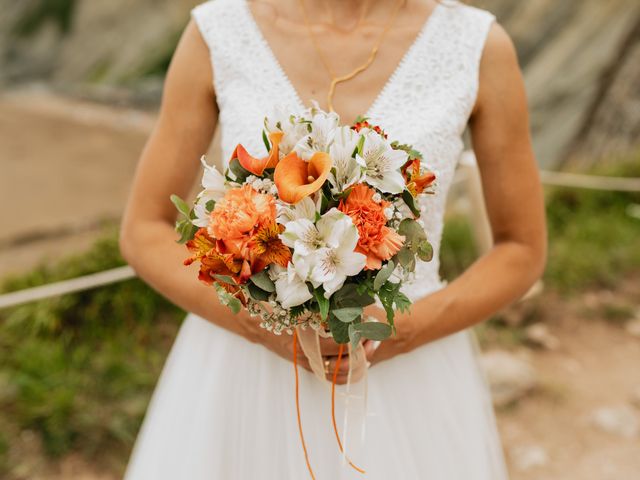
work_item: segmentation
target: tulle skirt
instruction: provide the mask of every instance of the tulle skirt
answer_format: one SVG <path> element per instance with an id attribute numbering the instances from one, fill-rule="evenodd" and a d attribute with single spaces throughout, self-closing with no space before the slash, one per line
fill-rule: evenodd
<path id="1" fill-rule="evenodd" d="M 194 315 L 188 315 L 180 330 L 156 388 L 127 469 L 125 480 L 210 480 L 305 479 L 309 477 L 300 441 L 296 419 L 293 365 L 259 345 L 251 343 Z M 301 412 L 310 460 L 318 480 L 355 479 L 503 480 L 507 475 L 488 391 L 478 364 L 472 333 L 461 332 L 374 366 L 369 371 L 366 428 L 361 449 L 353 453 L 352 460 L 367 471 L 364 477 L 345 464 L 337 446 L 331 422 L 330 390 L 309 372 L 300 368 L 300 392 Z"/>

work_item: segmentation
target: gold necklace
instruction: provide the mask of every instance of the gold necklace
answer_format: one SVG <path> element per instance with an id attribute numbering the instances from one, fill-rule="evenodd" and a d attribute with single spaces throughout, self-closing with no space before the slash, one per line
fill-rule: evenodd
<path id="1" fill-rule="evenodd" d="M 330 111 L 334 111 L 332 99 L 335 93 L 335 89 L 338 84 L 350 80 L 367 69 L 372 64 L 376 57 L 380 46 L 394 22 L 401 7 L 405 0 L 399 0 L 388 22 L 381 33 L 379 39 L 373 47 L 366 61 L 361 65 L 357 67 L 352 71 L 342 76 L 337 76 L 324 56 L 320 47 L 317 42 L 316 36 L 313 33 L 306 8 L 303 0 L 299 0 L 300 5 L 309 36 L 320 60 L 330 77 L 331 81 L 327 97 L 327 104 Z"/>

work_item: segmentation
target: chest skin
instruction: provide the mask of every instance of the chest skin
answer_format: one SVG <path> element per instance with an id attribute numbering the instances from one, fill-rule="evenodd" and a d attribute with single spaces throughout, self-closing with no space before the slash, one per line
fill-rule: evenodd
<path id="1" fill-rule="evenodd" d="M 287 0 L 265 6 L 265 2 L 249 2 L 254 20 L 286 75 L 304 104 L 309 105 L 311 100 L 316 100 L 322 109 L 328 109 L 326 97 L 329 89 L 331 78 L 318 55 L 304 22 L 298 0 Z M 432 13 L 435 3 L 431 1 L 409 1 L 401 9 L 381 45 L 374 61 L 367 69 L 353 78 L 337 85 L 333 101 L 334 108 L 344 123 L 350 122 L 367 111 L 391 77 Z M 355 31 L 347 33 L 332 29 L 311 19 L 312 27 L 317 43 L 330 66 L 338 76 L 348 74 L 366 61 L 373 47 L 378 41 L 388 19 L 384 17 L 385 11 L 389 16 L 397 4 L 394 0 L 389 0 L 380 5 L 377 14 Z"/>

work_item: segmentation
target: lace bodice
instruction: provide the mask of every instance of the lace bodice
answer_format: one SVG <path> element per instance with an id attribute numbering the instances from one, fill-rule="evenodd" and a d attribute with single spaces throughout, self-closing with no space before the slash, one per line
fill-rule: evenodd
<path id="1" fill-rule="evenodd" d="M 451 1 L 437 6 L 425 23 L 416 39 L 366 114 L 374 124 L 378 124 L 393 138 L 412 145 L 424 154 L 426 165 L 437 174 L 436 193 L 421 202 L 422 217 L 428 237 L 435 248 L 432 262 L 419 262 L 414 280 L 403 289 L 413 301 L 443 286 L 439 273 L 439 255 L 446 198 L 463 145 L 462 137 L 477 96 L 479 64 L 487 33 L 495 17 L 486 11 Z M 301 112 L 306 106 L 287 77 L 255 22 L 246 0 L 212 0 L 193 9 L 192 14 L 210 50 L 222 137 L 222 159 L 228 159 L 237 143 L 243 143 L 250 152 L 267 154 L 261 139 L 263 119 L 277 105 L 286 106 L 293 112 Z"/>

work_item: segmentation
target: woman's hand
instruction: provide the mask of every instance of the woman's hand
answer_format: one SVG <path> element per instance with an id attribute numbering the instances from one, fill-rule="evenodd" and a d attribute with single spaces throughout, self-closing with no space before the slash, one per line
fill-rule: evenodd
<path id="1" fill-rule="evenodd" d="M 294 336 L 286 333 L 277 335 L 260 327 L 258 319 L 250 316 L 246 310 L 242 310 L 235 317 L 242 327 L 244 337 L 253 342 L 261 344 L 274 353 L 286 360 L 293 362 Z M 327 381 L 332 381 L 340 346 L 331 338 L 319 337 L 320 350 L 324 363 Z M 348 346 L 344 346 L 336 381 L 337 384 L 345 384 L 348 378 L 349 366 Z M 312 372 L 309 361 L 302 349 L 300 342 L 298 341 L 296 352 L 296 361 L 299 366 Z M 375 349 L 375 343 L 366 339 L 363 343 L 367 361 L 369 361 Z"/>

